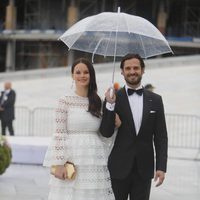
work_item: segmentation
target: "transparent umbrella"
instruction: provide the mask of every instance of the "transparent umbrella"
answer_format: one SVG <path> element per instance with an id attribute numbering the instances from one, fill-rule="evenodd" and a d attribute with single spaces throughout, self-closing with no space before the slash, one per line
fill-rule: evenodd
<path id="1" fill-rule="evenodd" d="M 123 56 L 128 53 L 132 53 L 139 54 L 141 57 L 146 58 L 154 56 L 172 52 L 172 51 L 166 39 L 156 27 L 151 23 L 147 20 L 141 17 L 120 12 L 120 8 L 118 8 L 118 12 L 105 12 L 85 18 L 79 21 L 71 27 L 63 34 L 58 38 L 62 41 L 67 45 L 69 49 L 80 50 L 80 51 L 89 52 L 93 54 L 92 58 L 92 62 L 95 54 L 105 56 L 113 56 L 113 66 L 114 64 L 113 70 L 112 83 L 114 82 L 115 62 L 116 56 Z"/>

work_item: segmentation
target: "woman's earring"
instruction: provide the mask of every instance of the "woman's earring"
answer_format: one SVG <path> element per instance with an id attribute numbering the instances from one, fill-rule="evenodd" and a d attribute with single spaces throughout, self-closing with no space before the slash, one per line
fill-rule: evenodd
<path id="1" fill-rule="evenodd" d="M 74 81 L 75 80 L 72 80 L 71 89 L 73 89 Z"/>

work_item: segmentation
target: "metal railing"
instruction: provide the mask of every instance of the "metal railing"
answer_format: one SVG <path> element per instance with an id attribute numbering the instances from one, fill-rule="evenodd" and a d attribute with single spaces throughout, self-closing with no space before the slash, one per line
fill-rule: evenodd
<path id="1" fill-rule="evenodd" d="M 166 122 L 168 131 L 169 147 L 197 149 L 200 149 L 200 117 L 198 116 L 192 115 L 172 114 L 166 114 Z"/>
<path id="2" fill-rule="evenodd" d="M 47 136 L 51 136 L 55 130 L 55 109 L 51 108 L 39 107 L 32 110 L 26 107 L 16 107 L 16 118 L 14 122 L 15 134 L 17 136 L 40 136 L 44 137 Z M 200 149 L 200 117 L 193 115 L 171 114 L 166 114 L 166 120 L 168 132 L 169 147 L 184 148 L 193 149 Z"/>
<path id="3" fill-rule="evenodd" d="M 55 130 L 55 122 L 54 124 L 55 118 L 55 108 L 38 107 L 31 110 L 29 108 L 25 107 L 16 107 L 15 112 L 16 119 L 15 119 L 14 123 L 15 135 L 18 136 L 40 136 L 44 137 L 47 136 L 51 136 Z"/>

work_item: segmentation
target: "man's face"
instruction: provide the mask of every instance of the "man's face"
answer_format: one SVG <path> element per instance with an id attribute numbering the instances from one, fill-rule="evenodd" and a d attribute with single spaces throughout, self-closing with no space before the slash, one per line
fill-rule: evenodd
<path id="1" fill-rule="evenodd" d="M 11 89 L 11 83 L 9 82 L 5 82 L 4 87 L 5 90 Z"/>
<path id="2" fill-rule="evenodd" d="M 127 60 L 124 62 L 124 66 L 121 72 L 124 77 L 125 80 L 128 86 L 135 88 L 139 86 L 142 78 L 142 76 L 144 72 L 144 68 L 141 67 L 140 62 L 138 59 L 134 58 Z"/>

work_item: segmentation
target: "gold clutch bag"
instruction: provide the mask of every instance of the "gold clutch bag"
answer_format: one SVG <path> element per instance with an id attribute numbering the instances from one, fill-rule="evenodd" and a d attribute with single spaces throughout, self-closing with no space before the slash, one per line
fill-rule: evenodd
<path id="1" fill-rule="evenodd" d="M 74 179 L 76 175 L 76 171 L 75 166 L 74 164 L 70 162 L 66 162 L 64 165 L 65 168 L 67 172 L 67 179 L 73 180 Z M 55 175 L 56 167 L 57 166 L 52 166 L 51 169 L 51 174 L 54 175 Z"/>

